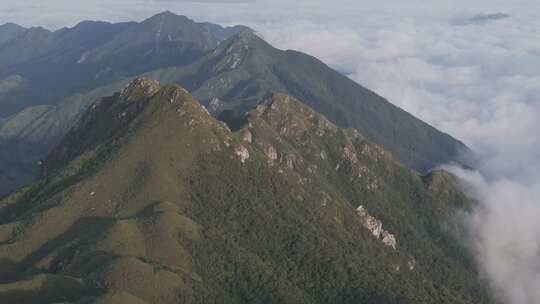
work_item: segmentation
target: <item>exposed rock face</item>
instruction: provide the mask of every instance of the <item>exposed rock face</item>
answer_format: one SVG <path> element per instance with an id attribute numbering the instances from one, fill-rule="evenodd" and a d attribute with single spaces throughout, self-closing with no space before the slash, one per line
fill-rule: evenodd
<path id="1" fill-rule="evenodd" d="M 325 207 L 329 206 L 328 205 L 332 200 L 331 196 L 327 193 L 323 191 L 320 192 L 321 198 L 321 206 Z"/>
<path id="2" fill-rule="evenodd" d="M 348 147 L 345 147 L 343 151 L 345 157 L 350 163 L 354 165 L 354 164 L 358 163 L 358 159 L 356 153 L 353 151 L 354 150 Z"/>
<path id="3" fill-rule="evenodd" d="M 150 96 L 156 93 L 160 88 L 159 83 L 151 79 L 144 77 L 139 77 L 132 82 L 122 91 L 121 95 L 127 100 L 133 100 L 140 99 L 141 96 Z"/>
<path id="4" fill-rule="evenodd" d="M 268 146 L 265 151 L 266 154 L 268 158 L 272 161 L 276 161 L 278 159 L 278 155 L 276 149 L 272 146 Z"/>
<path id="5" fill-rule="evenodd" d="M 253 137 L 251 131 L 248 130 L 250 129 L 244 129 L 242 132 L 242 140 L 250 144 L 252 143 L 253 139 Z"/>
<path id="6" fill-rule="evenodd" d="M 397 242 L 395 236 L 389 232 L 384 229 L 381 221 L 370 215 L 368 211 L 362 206 L 357 207 L 357 213 L 361 218 L 365 227 L 372 232 L 372 234 L 384 244 L 394 249 L 396 249 Z"/>
<path id="7" fill-rule="evenodd" d="M 411 271 L 415 270 L 417 262 L 416 259 L 412 258 L 412 259 L 408 261 L 408 267 L 410 271 Z"/>
<path id="8" fill-rule="evenodd" d="M 220 73 L 233 70 L 239 67 L 245 59 L 249 55 L 250 49 L 250 41 L 255 35 L 251 30 L 247 30 L 242 32 L 235 36 L 231 44 L 227 48 L 225 52 L 224 57 L 215 65 L 214 70 L 216 73 Z"/>
<path id="9" fill-rule="evenodd" d="M 216 114 L 220 113 L 223 105 L 222 101 L 219 98 L 215 97 L 209 102 L 208 109 L 211 114 L 212 112 L 212 115 L 216 115 Z"/>
<path id="10" fill-rule="evenodd" d="M 383 230 L 380 236 L 381 239 L 384 244 L 388 246 L 393 248 L 395 251 L 396 247 L 396 239 L 394 235 L 389 233 L 388 231 Z"/>
<path id="11" fill-rule="evenodd" d="M 292 170 L 294 169 L 295 163 L 297 158 L 295 154 L 291 153 L 288 153 L 285 157 L 285 162 L 288 168 Z"/>
<path id="12" fill-rule="evenodd" d="M 235 153 L 240 159 L 241 162 L 244 163 L 249 159 L 250 155 L 249 151 L 245 147 L 241 146 L 237 148 L 236 147 Z"/>

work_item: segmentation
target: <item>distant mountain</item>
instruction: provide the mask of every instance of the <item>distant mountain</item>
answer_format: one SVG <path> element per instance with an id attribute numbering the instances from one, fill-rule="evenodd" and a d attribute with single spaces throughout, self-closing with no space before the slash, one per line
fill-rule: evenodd
<path id="1" fill-rule="evenodd" d="M 0 25 L 0 45 L 1 45 L 9 41 L 10 41 L 16 37 L 23 34 L 26 30 L 25 28 L 16 24 L 10 23 L 5 23 L 7 24 Z"/>
<path id="2" fill-rule="evenodd" d="M 70 131 L 44 162 L 42 179 L 0 201 L 0 302 L 5 303 L 309 303 L 490 303 L 469 256 L 458 240 L 460 233 L 455 221 L 457 213 L 474 207 L 459 190 L 456 179 L 441 170 L 423 177 L 399 163 L 381 147 L 372 143 L 355 129 L 341 129 L 299 101 L 284 94 L 270 94 L 236 123 L 235 132 L 213 117 L 183 88 L 173 85 L 161 87 L 151 79 L 138 78 L 122 91 L 91 105 L 75 128 Z"/>
<path id="3" fill-rule="evenodd" d="M 484 24 L 500 20 L 511 18 L 511 15 L 504 13 L 493 13 L 489 14 L 478 14 L 471 17 L 465 18 L 454 22 L 454 25 L 465 25 Z"/>
<path id="4" fill-rule="evenodd" d="M 15 31 L 11 30 L 12 35 L 3 35 L 4 30 L 0 29 L 0 40 L 5 36 L 6 43 L 0 44 L 0 80 L 16 75 L 26 81 L 27 87 L 23 95 L 0 94 L 0 117 L 5 117 L 15 113 L 30 105 L 56 104 L 69 95 L 84 92 L 102 85 L 158 68 L 175 66 L 189 63 L 215 48 L 219 42 L 247 28 L 242 26 L 227 28 L 207 23 L 197 23 L 183 16 L 177 16 L 167 11 L 139 23 L 134 22 L 114 24 L 103 22 L 84 21 L 72 28 L 66 28 L 53 32 L 40 28 L 33 28 Z"/>
<path id="5" fill-rule="evenodd" d="M 461 155 L 470 152 L 461 142 L 417 119 L 376 94 L 330 68 L 315 58 L 299 52 L 277 50 L 245 27 L 224 28 L 206 23 L 195 23 L 186 18 L 166 12 L 140 23 L 112 24 L 83 22 L 73 29 L 64 29 L 70 36 L 71 45 L 96 44 L 83 42 L 91 35 L 84 35 L 78 41 L 76 33 L 85 28 L 115 28 L 115 34 L 97 35 L 93 40 L 99 40 L 99 46 L 86 53 L 80 50 L 70 57 L 61 55 L 56 60 L 45 60 L 44 66 L 32 65 L 36 73 L 45 73 L 71 65 L 64 75 L 72 75 L 79 65 L 83 65 L 91 71 L 87 76 L 93 80 L 84 81 L 83 73 L 65 80 L 54 79 L 55 84 L 43 84 L 42 89 L 36 90 L 20 70 L 14 70 L 17 74 L 0 83 L 7 83 L 9 94 L 0 96 L 19 105 L 18 100 L 40 100 L 20 97 L 42 91 L 41 96 L 65 96 L 46 106 L 30 107 L 5 119 L 0 126 L 0 148 L 6 152 L 0 155 L 0 168 L 11 166 L 10 174 L 0 175 L 0 195 L 32 180 L 39 170 L 38 164 L 78 120 L 82 112 L 99 97 L 111 94 L 121 89 L 134 78 L 127 75 L 142 73 L 163 83 L 173 83 L 183 85 L 217 117 L 237 117 L 252 109 L 267 95 L 276 92 L 283 92 L 303 101 L 341 127 L 358 129 L 371 140 L 382 145 L 398 159 L 419 172 L 425 172 L 441 164 L 460 160 Z M 114 71 L 97 80 L 92 77 L 104 62 L 109 66 L 115 66 Z M 67 63 L 56 66 L 55 62 L 62 61 Z M 72 90 L 81 90 L 69 96 Z M 159 40 L 158 47 L 151 43 Z M 192 51 L 198 49 L 197 56 Z"/>
<path id="6" fill-rule="evenodd" d="M 182 84 L 206 105 L 216 111 L 231 110 L 241 113 L 255 106 L 260 99 L 270 92 L 284 92 L 304 101 L 312 108 L 326 116 L 334 123 L 342 127 L 359 129 L 371 140 L 382 145 L 400 160 L 420 172 L 424 172 L 444 163 L 459 160 L 461 155 L 469 153 L 468 148 L 462 143 L 448 135 L 439 131 L 392 104 L 383 98 L 332 69 L 314 57 L 295 51 L 282 51 L 273 47 L 251 32 L 243 32 L 223 42 L 212 52 L 186 67 L 161 70 L 146 74 L 160 81 Z"/>
<path id="7" fill-rule="evenodd" d="M 67 99 L 61 104 L 57 106 L 46 105 L 30 107 L 11 117 L 0 121 L 0 196 L 9 192 L 36 179 L 40 171 L 40 162 L 54 147 L 58 142 L 77 121 L 82 111 L 92 102 L 110 93 L 111 89 L 104 87 L 83 95 L 75 95 Z"/>

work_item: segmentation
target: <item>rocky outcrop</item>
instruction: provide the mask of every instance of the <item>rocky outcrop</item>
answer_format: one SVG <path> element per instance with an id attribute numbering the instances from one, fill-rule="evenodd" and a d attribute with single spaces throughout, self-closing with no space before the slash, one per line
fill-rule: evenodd
<path id="1" fill-rule="evenodd" d="M 218 97 L 215 97 L 209 102 L 208 107 L 209 112 L 213 115 L 215 115 L 219 114 L 222 110 L 224 104 L 223 103 Z"/>
<path id="2" fill-rule="evenodd" d="M 395 236 L 383 228 L 382 222 L 371 215 L 369 213 L 363 206 L 359 206 L 356 211 L 362 220 L 363 225 L 369 230 L 370 230 L 373 235 L 384 244 L 396 250 L 397 242 Z"/>
<path id="3" fill-rule="evenodd" d="M 242 139 L 243 141 L 248 143 L 251 144 L 253 140 L 253 136 L 250 130 L 248 129 L 244 129 L 241 133 Z"/>
<path id="4" fill-rule="evenodd" d="M 417 263 L 416 259 L 412 258 L 408 261 L 408 263 L 407 264 L 410 271 L 411 271 L 415 270 Z"/>
<path id="5" fill-rule="evenodd" d="M 160 88 L 160 86 L 158 82 L 148 78 L 144 77 L 138 77 L 127 86 L 124 89 L 120 95 L 127 100 L 136 100 L 142 97 L 146 96 L 150 96 L 156 93 Z"/>
<path id="6" fill-rule="evenodd" d="M 241 146 L 235 149 L 235 153 L 240 159 L 241 163 L 245 163 L 248 158 L 249 160 L 250 154 L 246 147 Z"/>
<path id="7" fill-rule="evenodd" d="M 278 156 L 277 151 L 274 147 L 270 145 L 265 149 L 265 153 L 268 158 L 271 163 L 272 161 L 272 163 L 278 159 Z"/>

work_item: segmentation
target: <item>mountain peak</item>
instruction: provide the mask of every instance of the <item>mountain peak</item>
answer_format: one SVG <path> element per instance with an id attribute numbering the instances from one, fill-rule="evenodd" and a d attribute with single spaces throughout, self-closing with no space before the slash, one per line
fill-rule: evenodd
<path id="1" fill-rule="evenodd" d="M 121 94 L 125 99 L 130 100 L 137 100 L 142 98 L 140 97 L 149 97 L 153 95 L 158 91 L 160 87 L 159 82 L 149 78 L 145 77 L 137 77 L 126 87 L 124 89 Z"/>
<path id="2" fill-rule="evenodd" d="M 245 49 L 249 49 L 257 45 L 262 43 L 267 44 L 263 39 L 258 36 L 255 32 L 249 28 L 243 29 L 238 32 L 222 42 L 218 48 L 216 49 L 214 53 L 220 53 L 225 51 L 227 55 L 236 51 Z"/>
<path id="3" fill-rule="evenodd" d="M 218 63 L 214 66 L 213 70 L 217 73 L 234 70 L 242 65 L 254 51 L 259 51 L 272 47 L 259 37 L 250 29 L 247 30 L 243 30 L 224 41 L 216 48 L 212 54 L 212 56 L 221 58 Z"/>
<path id="4" fill-rule="evenodd" d="M 10 22 L 8 22 L 0 25 L 0 29 L 23 29 L 25 28 L 17 24 Z"/>
<path id="5" fill-rule="evenodd" d="M 132 124 L 136 121 L 156 121 L 161 125 L 171 121 L 181 124 L 190 125 L 191 120 L 206 121 L 210 116 L 198 102 L 181 86 L 168 84 L 160 87 L 158 82 L 146 77 L 137 77 L 118 94 L 104 98 L 90 106 L 80 119 L 79 124 L 68 133 L 62 141 L 45 161 L 42 169 L 45 176 L 68 163 L 83 152 L 99 146 L 113 139 L 121 138 L 132 128 Z"/>
<path id="6" fill-rule="evenodd" d="M 167 10 L 157 14 L 149 18 L 142 22 L 160 21 L 158 22 L 161 22 L 171 20 L 189 22 L 194 22 L 194 21 L 187 17 L 183 15 L 178 15 L 172 12 Z"/>
<path id="7" fill-rule="evenodd" d="M 203 109 L 201 105 L 192 98 L 187 90 L 179 85 L 173 84 L 160 85 L 159 82 L 148 77 L 142 76 L 136 78 L 121 91 L 120 96 L 123 101 L 146 101 L 150 100 L 157 101 L 165 101 L 170 104 L 178 104 L 182 106 L 186 103 L 192 103 Z"/>
<path id="8" fill-rule="evenodd" d="M 232 44 L 245 45 L 251 45 L 254 43 L 258 42 L 263 41 L 256 33 L 256 32 L 248 28 L 249 29 L 246 29 L 242 30 L 235 35 L 231 37 L 231 40 Z"/>
<path id="9" fill-rule="evenodd" d="M 154 17 L 171 17 L 180 16 L 176 14 L 169 10 L 166 10 L 153 16 Z"/>
<path id="10" fill-rule="evenodd" d="M 332 123 L 322 115 L 316 112 L 312 109 L 293 97 L 284 93 L 275 92 L 271 94 L 252 111 L 247 116 L 254 116 L 261 118 L 277 129 L 283 129 L 284 133 L 298 134 L 310 128 L 315 128 L 318 134 L 323 134 L 327 132 L 333 133 L 338 130 L 337 126 Z"/>
<path id="11" fill-rule="evenodd" d="M 172 106 L 169 108 L 175 109 L 177 113 L 182 114 L 180 113 L 193 112 L 189 114 L 200 114 L 204 112 L 209 115 L 201 104 L 193 98 L 187 90 L 181 86 L 176 84 L 168 84 L 161 87 L 153 96 L 152 100 L 159 102 L 165 103 Z"/>
<path id="12" fill-rule="evenodd" d="M 73 30 L 82 30 L 95 27 L 106 25 L 111 25 L 111 23 L 102 21 L 85 20 L 76 24 L 72 29 Z"/>

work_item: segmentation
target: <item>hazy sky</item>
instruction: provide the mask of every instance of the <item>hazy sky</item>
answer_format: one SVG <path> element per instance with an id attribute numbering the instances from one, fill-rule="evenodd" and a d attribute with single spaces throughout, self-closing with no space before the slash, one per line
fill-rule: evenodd
<path id="1" fill-rule="evenodd" d="M 319 16 L 329 17 L 329 13 L 336 13 L 330 19 L 339 19 L 344 15 L 353 16 L 359 12 L 384 10 L 407 14 L 411 12 L 452 11 L 472 12 L 493 11 L 506 11 L 511 12 L 526 9 L 533 12 L 539 5 L 537 0 L 435 0 L 431 1 L 419 0 L 386 0 L 382 1 L 352 0 L 335 0 L 331 1 L 313 0 L 260 0 L 256 1 L 212 0 L 185 1 L 179 0 L 62 0 L 26 0 L 22 1 L 0 0 L 0 23 L 14 22 L 26 25 L 40 25 L 49 28 L 56 28 L 68 25 L 73 25 L 83 19 L 96 19 L 110 21 L 142 20 L 150 15 L 167 9 L 179 13 L 202 19 L 224 22 L 244 21 L 262 21 L 274 20 L 284 17 L 309 18 Z"/>
<path id="2" fill-rule="evenodd" d="M 540 0 L 444 0 L 440 1 L 400 0 L 369 1 L 349 0 L 319 1 L 261 0 L 256 2 L 210 1 L 191 2 L 168 0 L 100 0 L 84 1 L 62 0 L 38 0 L 12 1 L 0 0 L 0 23 L 15 22 L 28 26 L 39 25 L 54 29 L 64 26 L 71 26 L 84 19 L 115 21 L 141 20 L 165 9 L 202 21 L 210 21 L 226 24 L 246 24 L 258 31 L 260 35 L 278 47 L 296 49 L 314 55 L 358 82 L 372 89 L 420 118 L 461 139 L 481 155 L 483 163 L 478 172 L 466 172 L 453 169 L 473 186 L 475 196 L 483 203 L 480 209 L 468 219 L 473 245 L 485 272 L 509 304 L 540 304 L 540 258 L 540 200 L 540 37 Z M 511 17 L 497 20 L 474 17 L 493 13 L 507 13 Z"/>

